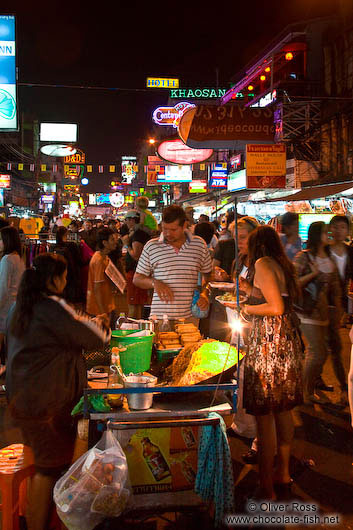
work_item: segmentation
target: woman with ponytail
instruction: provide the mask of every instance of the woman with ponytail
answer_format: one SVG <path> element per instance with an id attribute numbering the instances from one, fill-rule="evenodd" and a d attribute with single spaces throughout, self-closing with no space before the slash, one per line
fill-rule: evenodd
<path id="1" fill-rule="evenodd" d="M 303 352 L 299 329 L 299 323 L 293 310 L 293 303 L 296 299 L 297 291 L 294 267 L 286 256 L 278 235 L 274 229 L 269 226 L 260 226 L 250 233 L 248 241 L 249 273 L 250 282 L 240 278 L 240 288 L 244 290 L 250 298 L 243 309 L 244 316 L 251 324 L 247 354 L 244 360 L 244 392 L 243 403 L 247 413 L 254 415 L 256 420 L 259 447 L 258 454 L 260 484 L 259 499 L 276 499 L 276 495 L 282 495 L 284 490 L 289 488 L 292 480 L 289 474 L 289 465 L 290 449 L 294 431 L 291 409 L 302 402 L 302 372 L 301 359 Z M 276 469 L 272 468 L 277 444 L 277 461 Z"/>
<path id="2" fill-rule="evenodd" d="M 16 302 L 10 311 L 6 326 L 7 364 L 6 383 L 9 411 L 13 422 L 22 432 L 24 443 L 32 448 L 36 471 L 31 483 L 27 516 L 27 525 L 29 529 L 42 530 L 49 528 L 48 518 L 52 502 L 52 490 L 56 481 L 71 463 L 76 435 L 76 425 L 71 416 L 71 411 L 82 395 L 86 384 L 86 366 L 82 353 L 83 349 L 101 348 L 110 340 L 110 333 L 103 328 L 104 315 L 91 319 L 80 316 L 61 298 L 66 282 L 67 268 L 65 259 L 61 255 L 51 254 L 41 254 L 33 261 L 33 267 L 24 272 L 19 288 Z"/>

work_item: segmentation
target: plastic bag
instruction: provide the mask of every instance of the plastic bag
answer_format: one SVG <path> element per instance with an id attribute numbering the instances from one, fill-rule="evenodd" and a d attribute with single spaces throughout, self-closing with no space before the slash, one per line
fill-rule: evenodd
<path id="1" fill-rule="evenodd" d="M 91 409 L 98 412 L 110 412 L 111 409 L 109 405 L 107 405 L 104 399 L 104 396 L 100 394 L 96 395 L 88 395 L 87 399 Z M 84 399 L 83 395 L 77 404 L 76 404 L 71 413 L 72 416 L 84 413 L 83 412 Z"/>
<path id="2" fill-rule="evenodd" d="M 131 492 L 129 486 L 128 469 L 125 455 L 112 431 L 107 430 L 97 444 L 72 465 L 63 477 L 59 479 L 54 488 L 54 499 L 59 517 L 69 530 L 91 530 L 107 517 L 117 517 L 122 513 L 131 497 Z"/>
<path id="3" fill-rule="evenodd" d="M 192 315 L 196 318 L 206 318 L 208 315 L 209 311 L 209 307 L 205 310 L 201 310 L 197 303 L 200 297 L 201 292 L 199 288 L 198 288 L 194 290 L 192 303 L 191 307 L 191 311 Z"/>

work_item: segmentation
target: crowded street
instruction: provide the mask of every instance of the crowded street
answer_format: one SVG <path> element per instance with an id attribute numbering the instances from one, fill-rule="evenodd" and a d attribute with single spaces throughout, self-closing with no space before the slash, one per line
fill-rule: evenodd
<path id="1" fill-rule="evenodd" d="M 191 2 L 186 6 L 135 3 L 91 6 L 74 1 L 68 6 L 34 6 L 15 1 L 0 11 L 0 530 L 167 530 L 252 528 L 353 529 L 353 4 L 345 0 L 275 0 L 219 6 Z"/>

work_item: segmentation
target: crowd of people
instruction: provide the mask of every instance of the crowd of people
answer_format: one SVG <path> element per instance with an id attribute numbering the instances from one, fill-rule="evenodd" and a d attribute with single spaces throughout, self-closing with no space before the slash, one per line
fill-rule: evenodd
<path id="1" fill-rule="evenodd" d="M 283 489 L 290 487 L 289 458 L 294 429 L 291 410 L 300 403 L 323 403 L 322 392 L 332 390 L 322 379 L 323 366 L 330 355 L 341 392 L 341 405 L 349 403 L 353 412 L 353 365 L 347 377 L 342 362 L 342 345 L 339 331 L 343 316 L 350 312 L 349 284 L 353 279 L 353 248 L 347 242 L 350 225 L 347 216 L 333 216 L 329 226 L 317 221 L 310 226 L 305 250 L 298 234 L 298 215 L 289 212 L 281 218 L 282 233 L 247 216 L 235 217 L 231 211 L 223 226 L 203 215 L 196 223 L 192 209 L 173 205 L 164 208 L 160 226 L 147 208 L 147 201 L 140 197 L 134 208 L 126 213 L 123 224 L 117 218 L 100 221 L 85 220 L 81 228 L 77 222 L 56 228 L 56 242 L 49 253 L 40 254 L 26 270 L 22 260 L 21 242 L 18 231 L 4 220 L 0 233 L 0 338 L 2 342 L 2 371 L 6 371 L 6 384 L 10 415 L 34 453 L 36 472 L 29 499 L 28 529 L 46 528 L 53 485 L 72 459 L 75 427 L 69 412 L 81 396 L 86 382 L 86 372 L 81 349 L 102 348 L 108 343 L 124 298 L 129 317 L 142 318 L 146 306 L 150 306 L 150 315 L 161 321 L 166 314 L 171 327 L 180 320 L 195 323 L 209 338 L 219 338 L 218 332 L 231 341 L 226 310 L 214 301 L 209 284 L 211 279 L 237 281 L 245 300 L 241 305 L 241 317 L 244 325 L 241 342 L 247 353 L 238 374 L 241 399 L 228 435 L 241 434 L 255 439 L 249 454 L 243 455 L 244 460 L 259 463 L 260 499 L 278 499 Z M 126 280 L 126 292 L 121 296 L 105 271 L 111 262 Z M 315 302 L 309 310 L 304 309 L 304 295 L 311 285 Z M 210 325 L 217 317 L 224 327 Z M 216 314 L 211 311 L 219 306 L 222 310 Z"/>

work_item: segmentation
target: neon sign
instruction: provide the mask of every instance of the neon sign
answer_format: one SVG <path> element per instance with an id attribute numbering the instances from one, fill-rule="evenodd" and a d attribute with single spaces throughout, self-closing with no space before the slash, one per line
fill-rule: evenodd
<path id="1" fill-rule="evenodd" d="M 180 99 L 184 98 L 191 99 L 204 99 L 221 98 L 226 94 L 227 90 L 226 88 L 186 88 L 184 89 L 179 88 L 175 89 L 170 89 L 170 99 Z"/>
<path id="2" fill-rule="evenodd" d="M 183 143 L 180 139 L 173 139 L 164 141 L 158 146 L 157 151 L 158 155 L 163 159 L 169 162 L 176 164 L 192 164 L 199 163 L 206 160 L 211 157 L 213 153 L 213 149 L 194 149 L 190 148 Z"/>
<path id="3" fill-rule="evenodd" d="M 172 107 L 159 107 L 154 110 L 152 117 L 153 120 L 156 124 L 164 126 L 172 126 L 175 128 L 177 128 L 181 118 L 185 112 L 191 108 L 196 107 L 193 104 L 185 102 L 181 102 Z"/>
<path id="4" fill-rule="evenodd" d="M 65 164 L 64 167 L 64 177 L 73 179 L 78 178 L 82 178 L 83 176 L 84 170 L 84 166 L 82 165 Z"/>
<path id="5" fill-rule="evenodd" d="M 76 149 L 76 153 L 71 155 L 65 156 L 64 159 L 64 164 L 85 164 L 85 153 L 82 151 L 78 149 Z"/>
<path id="6" fill-rule="evenodd" d="M 148 77 L 146 83 L 147 88 L 178 88 L 179 86 L 179 79 L 173 78 L 156 78 Z"/>

